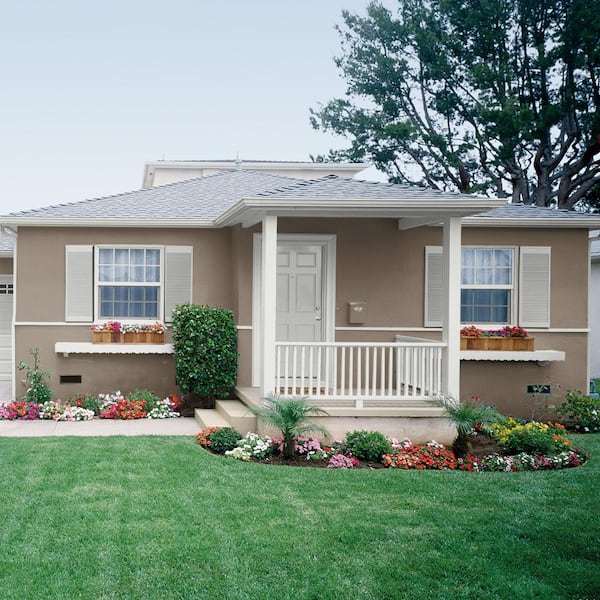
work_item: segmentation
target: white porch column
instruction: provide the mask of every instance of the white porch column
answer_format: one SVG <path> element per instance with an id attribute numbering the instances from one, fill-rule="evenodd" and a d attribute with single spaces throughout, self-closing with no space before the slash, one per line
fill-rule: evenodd
<path id="1" fill-rule="evenodd" d="M 459 401 L 460 399 L 460 298 L 461 274 L 461 219 L 457 217 L 450 217 L 444 220 L 443 229 L 443 261 L 442 320 L 442 339 L 446 346 L 443 351 L 442 390 Z"/>
<path id="2" fill-rule="evenodd" d="M 265 216 L 262 221 L 262 267 L 261 296 L 262 301 L 261 312 L 261 343 L 262 371 L 260 384 L 262 398 L 274 392 L 275 382 L 275 358 L 276 324 L 275 320 L 276 310 L 276 281 L 277 259 L 277 216 Z"/>

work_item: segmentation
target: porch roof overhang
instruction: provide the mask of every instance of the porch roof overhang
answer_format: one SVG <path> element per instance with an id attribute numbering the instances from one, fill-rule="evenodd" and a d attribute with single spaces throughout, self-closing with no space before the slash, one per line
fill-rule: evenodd
<path id="1" fill-rule="evenodd" d="M 227 210 L 214 221 L 219 227 L 240 224 L 248 228 L 260 222 L 266 216 L 311 218 L 390 218 L 399 219 L 399 229 L 407 229 L 424 225 L 439 223 L 449 217 L 465 217 L 503 206 L 507 202 L 503 199 L 479 198 L 413 198 L 407 199 L 397 198 L 305 198 L 248 197 L 243 198 Z"/>

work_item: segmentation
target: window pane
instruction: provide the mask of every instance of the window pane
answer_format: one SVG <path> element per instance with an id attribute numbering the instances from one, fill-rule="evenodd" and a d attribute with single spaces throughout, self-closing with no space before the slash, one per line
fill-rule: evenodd
<path id="1" fill-rule="evenodd" d="M 113 250 L 111 249 L 101 248 L 99 254 L 99 263 L 102 264 L 107 264 L 112 265 L 113 263 Z"/>
<path id="2" fill-rule="evenodd" d="M 144 265 L 145 251 L 144 249 L 130 249 L 130 261 L 132 265 Z"/>
<path id="3" fill-rule="evenodd" d="M 115 249 L 115 264 L 120 265 L 129 265 L 129 249 Z"/>
<path id="4" fill-rule="evenodd" d="M 132 266 L 130 272 L 130 281 L 135 282 L 144 282 L 144 267 L 142 266 Z"/>
<path id="5" fill-rule="evenodd" d="M 158 267 L 152 267 L 148 266 L 147 268 L 146 266 L 146 277 L 145 281 L 148 282 L 159 282 L 160 280 L 160 268 Z"/>
<path id="6" fill-rule="evenodd" d="M 493 283 L 493 269 L 489 268 L 483 268 L 479 267 L 476 272 L 476 279 L 475 283 L 479 285 L 489 285 Z"/>
<path id="7" fill-rule="evenodd" d="M 113 281 L 114 274 L 113 273 L 113 267 L 111 266 L 100 266 L 99 269 L 99 280 L 102 281 L 109 281 L 107 282 Z"/>
<path id="8" fill-rule="evenodd" d="M 127 266 L 116 266 L 114 270 L 114 282 L 125 282 L 129 281 L 129 270 Z"/>
<path id="9" fill-rule="evenodd" d="M 157 249 L 146 249 L 146 265 L 160 265 L 160 251 Z"/>
<path id="10" fill-rule="evenodd" d="M 488 306 L 474 306 L 474 322 L 479 323 L 488 323 L 493 322 L 491 318 L 491 308 Z"/>
<path id="11" fill-rule="evenodd" d="M 490 266 L 493 264 L 492 259 L 493 250 L 489 249 L 476 249 L 475 252 L 475 262 L 476 266 Z"/>

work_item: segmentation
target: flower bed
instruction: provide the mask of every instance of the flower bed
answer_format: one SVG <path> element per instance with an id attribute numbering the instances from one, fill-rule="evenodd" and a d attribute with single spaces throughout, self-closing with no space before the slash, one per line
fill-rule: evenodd
<path id="1" fill-rule="evenodd" d="M 80 396 L 70 400 L 50 400 L 41 404 L 21 400 L 9 403 L 0 403 L 0 420 L 31 420 L 38 419 L 60 421 L 86 421 L 94 418 L 127 420 L 144 418 L 155 419 L 175 418 L 180 416 L 176 409 L 180 406 L 182 400 L 173 393 L 168 398 L 161 399 L 147 391 L 143 390 L 134 392 L 129 397 L 123 396 L 119 391 L 112 394 L 101 394 L 97 396 Z"/>
<path id="2" fill-rule="evenodd" d="M 470 452 L 464 457 L 457 457 L 450 449 L 433 440 L 425 444 L 414 444 L 409 440 L 400 441 L 388 437 L 390 452 L 382 455 L 378 461 L 362 460 L 348 451 L 347 440 L 334 442 L 331 446 L 323 446 L 315 438 L 300 438 L 296 441 L 294 457 L 290 460 L 282 459 L 282 440 L 250 433 L 240 439 L 235 446 L 221 454 L 234 459 L 272 464 L 295 466 L 308 466 L 332 469 L 369 468 L 385 468 L 427 470 L 459 470 L 472 472 L 493 471 L 530 471 L 564 469 L 581 466 L 590 456 L 580 449 L 572 447 L 571 442 L 560 433 L 565 431 L 560 425 L 539 423 L 525 424 L 512 419 L 508 425 L 498 429 L 498 440 L 509 436 L 510 431 L 538 431 L 551 437 L 555 449 L 547 454 L 526 451 L 508 455 L 502 444 L 486 434 L 473 432 L 470 441 Z M 196 442 L 212 452 L 211 436 L 220 427 L 211 427 L 197 434 Z M 479 441 L 489 453 L 476 456 Z M 496 451 L 490 452 L 492 445 Z"/>

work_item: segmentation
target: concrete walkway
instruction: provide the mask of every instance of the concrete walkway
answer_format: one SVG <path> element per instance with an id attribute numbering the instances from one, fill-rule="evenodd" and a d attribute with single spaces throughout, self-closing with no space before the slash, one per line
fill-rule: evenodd
<path id="1" fill-rule="evenodd" d="M 0 437 L 33 437 L 56 436 L 82 436 L 86 437 L 107 436 L 125 436 L 158 435 L 172 436 L 181 435 L 193 435 L 200 432 L 201 428 L 193 417 L 181 417 L 180 418 L 160 419 L 114 420 L 97 418 L 91 421 L 67 422 L 59 422 L 42 420 L 24 421 L 0 421 Z"/>

